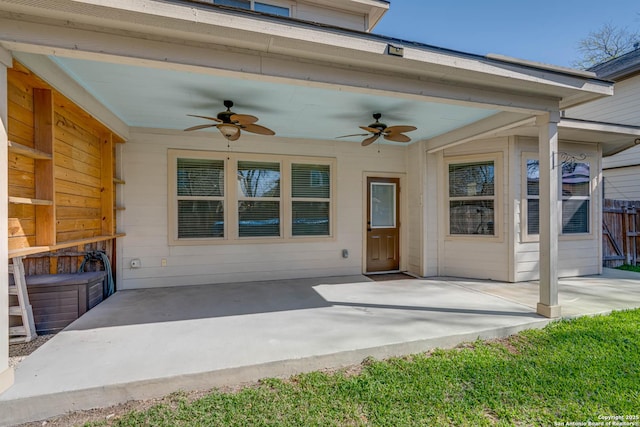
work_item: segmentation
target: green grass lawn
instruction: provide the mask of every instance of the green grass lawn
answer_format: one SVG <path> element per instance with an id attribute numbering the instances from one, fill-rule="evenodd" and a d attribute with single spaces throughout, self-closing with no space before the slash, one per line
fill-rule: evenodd
<path id="1" fill-rule="evenodd" d="M 134 412 L 109 421 L 109 425 L 124 426 L 442 426 L 524 425 L 528 426 L 581 425 L 574 423 L 607 422 L 603 417 L 629 417 L 625 422 L 640 424 L 640 409 L 640 309 L 601 316 L 552 323 L 542 330 L 530 330 L 504 340 L 488 342 L 479 341 L 449 350 L 437 350 L 431 353 L 381 361 L 365 361 L 360 372 L 313 373 L 296 376 L 286 380 L 268 379 L 255 386 L 231 393 L 214 392 L 198 400 L 190 401 L 178 393 L 172 396 L 169 403 L 156 406 L 144 412 Z"/>
<path id="2" fill-rule="evenodd" d="M 640 272 L 640 266 L 635 266 L 626 264 L 616 268 L 623 270 L 629 271 Z"/>

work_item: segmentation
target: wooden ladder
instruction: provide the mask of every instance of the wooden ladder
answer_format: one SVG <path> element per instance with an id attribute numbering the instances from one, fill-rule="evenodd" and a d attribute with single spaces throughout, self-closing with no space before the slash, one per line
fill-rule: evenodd
<path id="1" fill-rule="evenodd" d="M 9 326 L 9 343 L 29 342 L 37 336 L 35 329 L 35 325 L 32 308 L 29 300 L 22 257 L 14 257 L 9 265 L 9 274 L 13 276 L 13 284 L 9 282 L 9 315 L 10 319 L 19 319 L 21 325 Z M 18 305 L 13 305 L 12 300 L 17 300 Z M 19 322 L 9 322 L 14 324 Z"/>

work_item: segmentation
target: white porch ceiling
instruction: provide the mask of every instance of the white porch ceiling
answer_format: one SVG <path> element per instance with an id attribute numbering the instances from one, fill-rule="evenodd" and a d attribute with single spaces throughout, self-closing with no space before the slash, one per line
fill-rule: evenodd
<path id="1" fill-rule="evenodd" d="M 204 123 L 204 120 L 186 116 L 190 114 L 213 116 L 224 109 L 223 100 L 229 99 L 235 103 L 233 111 L 240 114 L 250 114 L 259 117 L 259 124 L 273 129 L 280 137 L 331 140 L 340 135 L 360 133 L 359 125 L 367 125 L 373 122 L 372 113 L 382 112 L 382 121 L 388 125 L 414 125 L 419 129 L 407 134 L 415 142 L 439 135 L 496 114 L 497 110 L 423 101 L 390 93 L 386 95 L 364 93 L 336 85 L 326 88 L 311 87 L 303 82 L 275 83 L 249 78 L 238 78 L 206 73 L 190 72 L 52 56 L 52 61 L 128 126 L 177 130 Z M 340 140 L 347 142 L 360 142 L 363 138 L 353 137 Z M 27 58 L 33 54 L 19 54 Z"/>

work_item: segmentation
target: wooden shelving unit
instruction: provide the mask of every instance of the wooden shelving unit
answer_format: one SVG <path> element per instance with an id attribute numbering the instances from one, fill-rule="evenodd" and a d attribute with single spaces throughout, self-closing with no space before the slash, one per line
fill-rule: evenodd
<path id="1" fill-rule="evenodd" d="M 43 160 L 52 160 L 53 158 L 52 154 L 48 153 L 32 148 L 23 145 L 15 142 L 9 141 L 8 143 L 9 151 L 34 159 Z"/>
<path id="2" fill-rule="evenodd" d="M 52 206 L 54 201 L 50 200 L 36 199 L 30 198 L 14 197 L 10 196 L 8 199 L 9 203 L 18 204 L 38 205 L 45 206 Z"/>

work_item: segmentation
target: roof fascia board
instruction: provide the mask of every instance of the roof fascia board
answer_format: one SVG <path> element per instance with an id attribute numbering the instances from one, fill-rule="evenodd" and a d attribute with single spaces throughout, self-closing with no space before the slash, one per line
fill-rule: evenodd
<path id="1" fill-rule="evenodd" d="M 103 1 L 49 0 L 47 8 L 28 6 L 34 0 L 6 0 L 0 8 L 39 15 L 42 20 L 46 16 L 74 22 L 75 26 L 83 24 L 107 26 L 112 29 L 144 32 L 150 35 L 211 43 L 217 43 L 236 48 L 248 48 L 264 52 L 282 53 L 308 59 L 324 56 L 333 61 L 343 61 L 347 66 L 357 60 L 367 64 L 369 68 L 385 67 L 431 73 L 435 77 L 464 79 L 468 82 L 482 80 L 507 90 L 527 90 L 534 93 L 547 90 L 547 94 L 555 93 L 571 101 L 563 103 L 563 108 L 612 94 L 610 83 L 589 79 L 584 76 L 493 59 L 436 48 L 429 49 L 416 43 L 405 47 L 405 58 L 391 58 L 385 54 L 387 44 L 391 39 L 380 36 L 315 26 L 297 21 L 258 19 L 254 16 L 204 7 L 186 7 L 182 4 L 176 4 L 145 0 L 134 2 L 120 0 L 115 2 L 116 7 L 102 7 Z"/>
<path id="2" fill-rule="evenodd" d="M 10 50 L 47 55 L 55 55 L 116 63 L 230 76 L 238 78 L 249 78 L 280 83 L 335 88 L 363 93 L 377 93 L 387 96 L 403 97 L 477 107 L 530 113 L 558 110 L 558 99 L 539 95 L 520 94 L 460 84 L 455 85 L 388 72 L 384 73 L 350 67 L 341 67 L 333 64 L 304 61 L 286 56 L 226 49 L 220 46 L 196 46 L 129 37 L 74 28 L 21 22 L 0 18 L 0 43 Z"/>
<path id="3" fill-rule="evenodd" d="M 577 119 L 565 118 L 562 117 L 558 125 L 559 128 L 571 129 L 586 130 L 611 134 L 618 134 L 622 136 L 633 136 L 640 137 L 640 126 L 635 126 L 612 123 L 601 122 Z"/>
<path id="4" fill-rule="evenodd" d="M 534 116 L 517 113 L 507 112 L 502 112 L 481 120 L 470 124 L 430 139 L 426 141 L 426 147 L 427 153 L 431 154 L 451 147 L 469 142 L 473 140 L 484 138 L 506 130 L 535 123 L 536 117 Z"/>
<path id="5" fill-rule="evenodd" d="M 125 140 L 129 140 L 129 126 L 125 123 L 88 92 L 79 84 L 67 75 L 57 64 L 46 57 L 38 55 L 26 55 L 18 53 L 14 55 L 17 60 L 37 74 L 41 78 L 55 89 L 69 98 L 112 131 Z"/>

